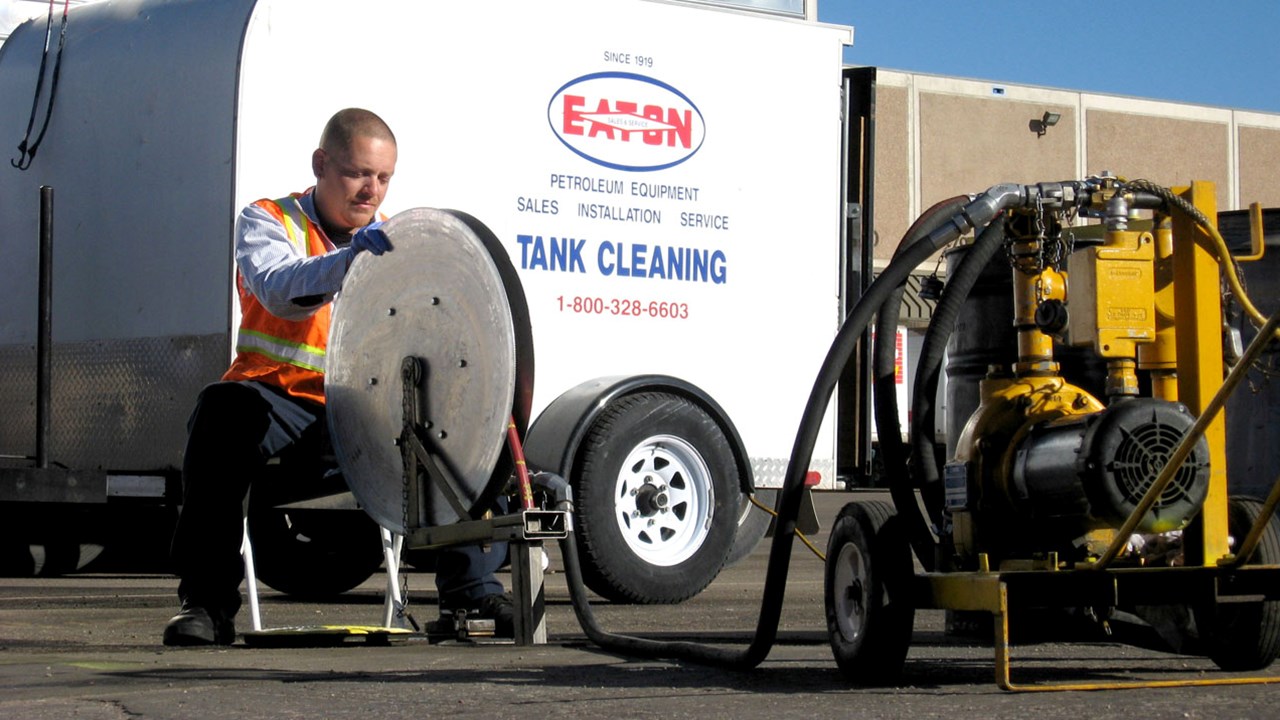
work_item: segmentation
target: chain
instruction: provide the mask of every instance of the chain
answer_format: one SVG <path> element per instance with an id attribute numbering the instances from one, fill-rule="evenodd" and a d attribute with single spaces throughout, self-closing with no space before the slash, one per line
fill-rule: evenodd
<path id="1" fill-rule="evenodd" d="M 418 470 L 417 463 L 410 437 L 416 430 L 417 417 L 415 397 L 416 391 L 421 374 L 421 369 L 414 358 L 406 358 L 402 366 L 402 435 L 400 442 L 402 457 L 402 537 L 407 537 L 410 529 L 410 510 L 411 482 L 416 482 Z M 403 571 L 399 572 L 401 605 L 398 611 L 401 620 L 407 618 L 416 627 L 408 611 L 409 600 L 407 575 Z M 395 557 L 398 564 L 401 557 Z M 393 553 L 395 552 L 393 537 Z"/>
<path id="2" fill-rule="evenodd" d="M 1036 237 L 1042 241 L 1047 235 L 1044 219 L 1043 197 L 1037 195 L 1035 203 L 1035 225 Z"/>
<path id="3" fill-rule="evenodd" d="M 1049 226 L 1045 223 L 1045 210 L 1042 198 L 1036 197 L 1033 214 L 1015 232 L 1011 242 L 1007 243 L 1005 247 L 1006 256 L 1013 267 L 1027 275 L 1037 275 L 1043 272 L 1045 268 L 1054 262 L 1045 257 Z M 1037 298 L 1042 294 L 1038 283 L 1037 284 Z M 1026 219 L 1026 213 L 1021 216 Z"/>
<path id="4" fill-rule="evenodd" d="M 1064 233 L 1059 234 L 1063 257 L 1068 259 L 1075 251 L 1075 234 L 1069 229 Z M 1078 208 L 1072 204 L 1064 214 L 1061 223 L 1061 228 L 1074 228 L 1078 212 Z"/>

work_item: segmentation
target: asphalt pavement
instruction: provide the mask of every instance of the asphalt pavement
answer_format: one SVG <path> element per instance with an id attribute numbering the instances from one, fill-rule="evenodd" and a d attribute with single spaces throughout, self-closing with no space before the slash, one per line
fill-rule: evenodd
<path id="1" fill-rule="evenodd" d="M 652 717 L 750 720 L 758 718 L 1078 718 L 1082 716 L 1161 718 L 1276 718 L 1277 685 L 1243 685 L 1073 692 L 1007 692 L 995 686 L 993 644 L 986 638 L 947 634 L 942 611 L 919 611 L 902 685 L 885 688 L 852 687 L 836 668 L 824 629 L 822 562 L 798 542 L 793 550 L 778 639 L 765 660 L 752 670 L 733 670 L 682 662 L 632 658 L 596 647 L 587 640 L 573 612 L 558 553 L 553 549 L 546 581 L 549 642 L 536 646 L 428 641 L 420 635 L 389 646 L 350 641 L 335 647 L 269 648 L 245 646 L 179 649 L 161 647 L 161 628 L 175 609 L 176 579 L 168 575 L 83 573 L 60 578 L 0 579 L 0 718 L 432 718 Z M 612 632 L 741 648 L 754 638 L 769 547 L 767 540 L 694 599 L 673 607 L 593 604 L 602 626 Z M 1042 689 L 1055 683 L 1200 680 L 1242 677 L 1222 673 L 1207 659 L 1150 650 L 1090 635 L 1088 643 L 1034 642 L 1012 648 L 1014 681 Z M 266 626 L 377 624 L 382 615 L 384 577 L 380 574 L 334 603 L 301 602 L 264 588 L 261 606 Z M 419 621 L 435 617 L 434 588 L 430 574 L 408 572 L 410 611 Z M 815 504 L 824 528 L 813 540 L 825 550 L 826 531 L 841 506 L 859 493 L 820 493 Z M 1262 674 L 1280 680 L 1280 667 Z M 243 611 L 237 622 L 243 630 L 249 623 Z"/>

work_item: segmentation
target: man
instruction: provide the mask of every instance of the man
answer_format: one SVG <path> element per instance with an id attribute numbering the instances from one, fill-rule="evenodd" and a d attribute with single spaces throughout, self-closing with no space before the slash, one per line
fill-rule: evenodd
<path id="1" fill-rule="evenodd" d="M 368 110 L 350 108 L 331 117 L 311 158 L 316 184 L 307 191 L 276 200 L 259 200 L 244 209 L 237 221 L 235 253 L 242 315 L 235 359 L 221 381 L 202 390 L 190 421 L 183 471 L 184 500 L 172 547 L 179 583 L 180 612 L 169 621 L 162 636 L 165 645 L 227 645 L 235 640 L 234 617 L 239 608 L 243 566 L 239 553 L 243 528 L 243 502 L 251 485 L 270 459 L 284 452 L 321 453 L 325 431 L 324 365 L 331 306 L 357 253 L 381 254 L 394 250 L 377 216 L 396 166 L 397 146 L 393 133 L 382 119 Z M 468 609 L 468 616 L 494 618 L 500 634 L 511 634 L 512 603 L 494 574 L 505 554 L 468 547 L 439 553 L 437 580 L 441 610 Z"/>

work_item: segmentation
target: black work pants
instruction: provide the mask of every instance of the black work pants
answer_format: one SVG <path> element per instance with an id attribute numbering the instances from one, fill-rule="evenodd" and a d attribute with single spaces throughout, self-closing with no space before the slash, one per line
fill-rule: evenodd
<path id="1" fill-rule="evenodd" d="M 179 600 L 233 617 L 241 603 L 239 586 L 245 576 L 240 550 L 243 534 L 244 502 L 250 487 L 262 477 L 268 460 L 285 452 L 318 457 L 325 449 L 325 407 L 286 395 L 263 383 L 246 381 L 213 383 L 202 390 L 188 425 L 188 437 L 183 468 L 183 503 L 171 548 L 175 569 L 180 577 Z M 436 583 L 442 606 L 466 606 L 487 595 L 504 591 L 494 574 L 506 558 L 505 543 L 496 543 L 487 550 L 473 545 L 439 551 Z"/>

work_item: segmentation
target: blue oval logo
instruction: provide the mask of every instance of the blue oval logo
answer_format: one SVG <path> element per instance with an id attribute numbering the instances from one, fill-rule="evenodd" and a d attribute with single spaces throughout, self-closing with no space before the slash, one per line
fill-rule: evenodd
<path id="1" fill-rule="evenodd" d="M 670 168 L 687 160 L 699 150 L 705 138 L 705 124 L 701 112 L 686 95 L 670 85 L 650 77 L 627 72 L 601 72 L 587 75 L 571 80 L 554 93 L 548 105 L 548 120 L 554 134 L 567 148 L 590 162 L 617 170 L 645 172 Z"/>

